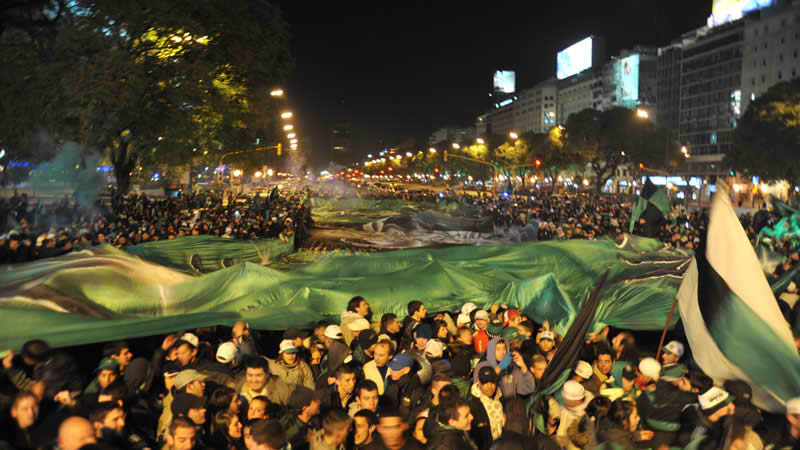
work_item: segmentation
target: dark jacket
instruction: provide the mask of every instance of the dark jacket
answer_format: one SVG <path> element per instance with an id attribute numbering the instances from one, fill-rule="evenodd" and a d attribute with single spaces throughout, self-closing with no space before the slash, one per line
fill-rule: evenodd
<path id="1" fill-rule="evenodd" d="M 681 415 L 684 407 L 696 401 L 696 395 L 682 391 L 668 382 L 658 381 L 654 393 L 645 389 L 637 400 L 637 405 L 641 420 L 642 426 L 646 429 L 654 431 L 654 438 L 650 441 L 650 445 L 655 448 L 663 444 L 670 445 L 676 441 L 681 427 Z"/>
<path id="2" fill-rule="evenodd" d="M 467 433 L 444 424 L 440 424 L 440 426 L 436 433 L 431 437 L 427 445 L 427 450 L 478 450 L 479 448 L 472 440 Z"/>

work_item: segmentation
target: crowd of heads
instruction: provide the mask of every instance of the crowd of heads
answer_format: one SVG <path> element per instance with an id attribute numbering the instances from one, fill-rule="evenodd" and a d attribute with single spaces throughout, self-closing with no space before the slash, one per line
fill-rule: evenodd
<path id="1" fill-rule="evenodd" d="M 739 380 L 717 385 L 694 364 L 687 344 L 671 339 L 657 356 L 629 332 L 606 329 L 578 341 L 577 361 L 569 367 L 567 380 L 552 376 L 560 348 L 568 343 L 546 321 L 540 325 L 517 309 L 495 304 L 483 309 L 469 302 L 456 311 L 430 313 L 422 301 L 409 301 L 403 319 L 390 312 L 374 318 L 367 298 L 351 298 L 337 323 L 322 321 L 307 329 L 290 328 L 280 333 L 258 332 L 242 321 L 231 328 L 214 327 L 167 335 L 151 353 L 135 354 L 129 341 L 105 343 L 88 372 L 80 369 L 85 349 L 59 350 L 38 339 L 3 358 L 3 392 L 8 392 L 0 435 L 11 448 L 76 450 L 82 448 L 137 449 L 160 448 L 179 450 L 198 449 L 460 449 L 595 448 L 604 444 L 618 448 L 751 448 L 793 446 L 800 434 L 800 400 L 788 402 L 786 415 L 770 415 L 754 406 L 751 386 Z"/>

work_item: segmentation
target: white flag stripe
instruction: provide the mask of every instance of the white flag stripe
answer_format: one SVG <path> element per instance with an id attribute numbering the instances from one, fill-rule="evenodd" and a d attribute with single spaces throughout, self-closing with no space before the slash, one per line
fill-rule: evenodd
<path id="1" fill-rule="evenodd" d="M 741 380 L 747 382 L 753 389 L 753 403 L 760 408 L 770 411 L 777 412 L 784 411 L 783 402 L 755 383 L 735 365 L 728 360 L 719 349 L 709 332 L 699 306 L 697 295 L 698 281 L 698 270 L 696 261 L 693 257 L 685 275 L 677 295 L 679 300 L 679 310 L 688 342 L 695 360 L 699 367 L 719 385 L 723 384 L 727 380 Z"/>
<path id="2" fill-rule="evenodd" d="M 794 349 L 795 345 L 791 329 L 782 314 L 767 280 L 755 251 L 731 205 L 727 187 L 724 183 L 719 182 L 712 203 L 706 248 L 706 257 L 710 264 L 732 291 L 750 307 L 764 322 L 768 324 L 788 347 Z"/>

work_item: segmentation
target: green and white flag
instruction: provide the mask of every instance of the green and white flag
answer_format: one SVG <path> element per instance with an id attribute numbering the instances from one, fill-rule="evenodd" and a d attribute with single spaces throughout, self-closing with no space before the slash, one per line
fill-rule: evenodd
<path id="1" fill-rule="evenodd" d="M 681 317 L 694 358 L 701 369 L 718 383 L 728 380 L 743 380 L 752 386 L 754 405 L 775 413 L 783 412 L 787 401 L 800 395 L 800 360 L 789 325 L 785 320 L 761 267 L 755 252 L 731 205 L 726 185 L 719 183 L 712 205 L 707 238 L 687 270 L 678 293 Z"/>
<path id="2" fill-rule="evenodd" d="M 661 225 L 669 212 L 669 203 L 666 192 L 663 188 L 657 188 L 648 177 L 642 190 L 639 198 L 632 211 L 629 232 L 633 234 L 636 224 L 642 219 L 646 220 L 641 234 L 647 237 L 654 237 L 657 235 Z"/>

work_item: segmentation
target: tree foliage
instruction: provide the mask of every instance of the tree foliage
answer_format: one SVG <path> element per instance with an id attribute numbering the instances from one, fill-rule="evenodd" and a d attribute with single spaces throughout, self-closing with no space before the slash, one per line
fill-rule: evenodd
<path id="1" fill-rule="evenodd" d="M 212 159 L 223 153 L 254 144 L 258 138 L 265 142 L 278 135 L 277 106 L 268 91 L 285 80 L 293 63 L 288 51 L 288 32 L 279 10 L 263 0 L 211 0 L 202 2 L 147 0 L 132 2 L 124 0 L 73 0 L 59 23 L 55 37 L 45 47 L 28 32 L 5 32 L 0 43 L 0 58 L 13 64 L 1 70 L 0 80 L 23 74 L 16 82 L 0 87 L 5 98 L 18 99 L 25 113 L 16 115 L 11 108 L 0 108 L 0 122 L 11 123 L 1 134 L 17 153 L 40 159 L 46 157 L 32 149 L 30 136 L 43 130 L 61 140 L 76 140 L 89 149 L 108 150 L 121 191 L 127 191 L 130 176 L 135 169 L 150 162 L 176 164 L 184 163 L 199 150 Z"/>
<path id="2" fill-rule="evenodd" d="M 634 111 L 624 108 L 619 107 L 604 111 L 587 109 L 570 116 L 564 131 L 566 148 L 574 153 L 578 162 L 589 166 L 594 174 L 594 188 L 599 193 L 607 181 L 613 177 L 621 165 L 629 162 L 635 165 L 654 161 L 663 146 L 651 122 L 637 118 Z"/>
<path id="3" fill-rule="evenodd" d="M 733 167 L 747 171 L 766 180 L 786 179 L 797 185 L 800 177 L 800 102 L 800 80 L 796 79 L 791 81 L 777 84 L 751 103 L 740 121 L 736 131 L 733 151 L 725 159 Z"/>

